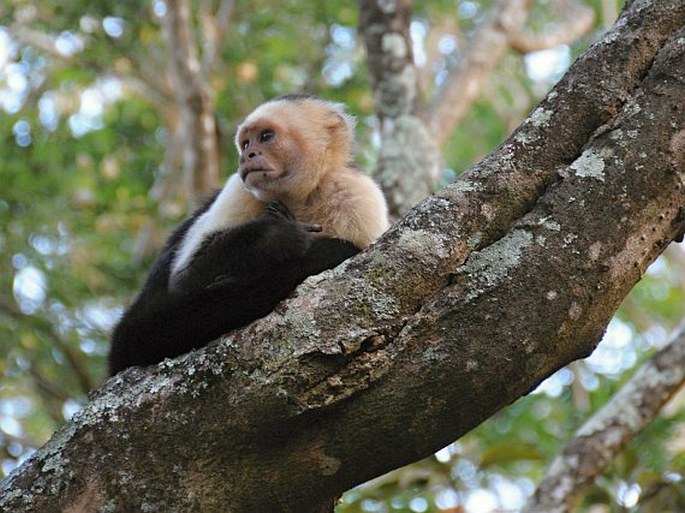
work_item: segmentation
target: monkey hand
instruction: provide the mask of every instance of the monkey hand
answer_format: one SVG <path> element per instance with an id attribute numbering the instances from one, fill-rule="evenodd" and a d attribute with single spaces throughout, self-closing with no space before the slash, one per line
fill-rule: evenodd
<path id="1" fill-rule="evenodd" d="M 266 216 L 276 219 L 281 219 L 297 223 L 303 231 L 310 233 L 317 233 L 322 231 L 322 227 L 318 224 L 298 223 L 284 203 L 279 200 L 272 200 L 267 205 L 265 211 Z"/>
<path id="2" fill-rule="evenodd" d="M 277 219 L 281 219 L 289 221 L 295 222 L 295 218 L 289 210 L 284 203 L 279 200 L 271 200 L 267 205 L 265 209 L 265 215 L 272 218 Z"/>
<path id="3" fill-rule="evenodd" d="M 322 227 L 321 226 L 317 224 L 313 224 L 299 223 L 300 227 L 305 231 L 311 233 L 317 233 L 322 231 Z"/>

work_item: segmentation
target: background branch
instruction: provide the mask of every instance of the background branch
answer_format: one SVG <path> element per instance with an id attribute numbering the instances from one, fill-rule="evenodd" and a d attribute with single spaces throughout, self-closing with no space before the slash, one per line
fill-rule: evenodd
<path id="1" fill-rule="evenodd" d="M 574 500 L 582 490 L 586 486 L 607 467 L 629 442 L 639 434 L 654 418 L 666 403 L 685 383 L 685 329 L 666 346 L 640 367 L 634 375 L 608 403 L 585 423 L 552 463 L 524 509 L 524 513 L 565 513 L 573 511 Z"/>
<path id="2" fill-rule="evenodd" d="M 68 344 L 55 330 L 54 325 L 46 319 L 29 315 L 23 312 L 16 304 L 0 299 L 0 314 L 4 314 L 19 319 L 29 320 L 35 328 L 49 339 L 53 348 L 57 349 L 64 357 L 70 368 L 72 373 L 75 375 L 81 391 L 85 394 L 89 393 L 94 387 L 94 382 L 87 370 L 87 365 L 82 355 Z M 40 378 L 40 386 L 48 382 L 47 378 Z M 48 388 L 56 389 L 57 385 Z M 38 374 L 32 374 L 33 377 L 38 376 Z M 60 398 L 64 393 L 60 392 Z"/>
<path id="3" fill-rule="evenodd" d="M 439 147 L 443 145 L 455 127 L 466 113 L 468 108 L 481 91 L 483 84 L 510 45 L 510 37 L 521 32 L 533 4 L 533 0 L 496 0 L 490 9 L 487 20 L 480 24 L 470 43 L 467 51 L 456 67 L 452 69 L 430 102 L 422 116 Z"/>
<path id="4" fill-rule="evenodd" d="M 546 30 L 541 34 L 529 34 L 521 30 L 512 33 L 509 38 L 509 43 L 511 48 L 522 53 L 526 53 L 548 49 L 564 44 L 570 44 L 577 40 L 592 29 L 594 22 L 594 11 L 589 7 L 574 2 L 569 8 L 563 21 Z"/>
<path id="5" fill-rule="evenodd" d="M 202 29 L 203 44 L 202 61 L 202 69 L 205 76 L 209 76 L 218 63 L 221 55 L 221 50 L 225 37 L 230 25 L 231 20 L 235 7 L 235 0 L 205 0 L 200 4 L 199 15 L 199 24 Z"/>

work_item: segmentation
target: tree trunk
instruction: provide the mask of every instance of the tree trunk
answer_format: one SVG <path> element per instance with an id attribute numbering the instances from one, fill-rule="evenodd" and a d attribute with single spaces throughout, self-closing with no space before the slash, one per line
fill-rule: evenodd
<path id="1" fill-rule="evenodd" d="M 148 369 L 130 369 L 107 382 L 78 415 L 1 485 L 0 511 L 299 512 L 322 511 L 332 498 L 355 484 L 425 456 L 451 442 L 529 390 L 561 366 L 592 351 L 618 305 L 657 254 L 685 229 L 685 0 L 637 0 L 630 3 L 614 28 L 585 54 L 510 139 L 451 186 L 415 207 L 373 247 L 332 271 L 309 279 L 271 315 L 201 350 Z"/>

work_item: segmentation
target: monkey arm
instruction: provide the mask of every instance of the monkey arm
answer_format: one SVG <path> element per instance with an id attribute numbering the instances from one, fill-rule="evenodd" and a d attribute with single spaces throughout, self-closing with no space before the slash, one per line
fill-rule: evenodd
<path id="1" fill-rule="evenodd" d="M 232 282 L 236 283 L 247 280 L 256 280 L 264 273 L 266 268 L 280 262 L 293 261 L 302 257 L 312 245 L 312 239 L 308 233 L 313 227 L 297 223 L 285 205 L 279 201 L 272 201 L 267 206 L 263 215 L 246 223 L 210 234 L 196 251 L 188 265 L 169 280 L 169 289 L 172 294 L 185 294 L 212 286 L 219 282 L 226 284 Z"/>
<path id="2" fill-rule="evenodd" d="M 130 366 L 154 364 L 168 357 L 174 357 L 206 344 L 232 329 L 242 326 L 271 312 L 278 302 L 284 299 L 307 277 L 335 266 L 359 251 L 353 244 L 339 239 L 311 239 L 296 222 L 264 216 L 257 220 L 227 231 L 203 252 L 190 267 L 191 273 L 184 280 L 185 293 L 170 292 L 159 284 L 166 283 L 173 251 L 172 245 L 160 257 L 139 297 L 124 314 L 113 334 L 108 368 L 112 375 Z M 227 273 L 217 275 L 216 266 L 222 267 Z"/>

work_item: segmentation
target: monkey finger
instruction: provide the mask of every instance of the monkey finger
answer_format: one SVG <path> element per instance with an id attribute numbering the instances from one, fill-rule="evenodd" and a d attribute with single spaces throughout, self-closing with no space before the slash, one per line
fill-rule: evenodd
<path id="1" fill-rule="evenodd" d="M 271 217 L 284 219 L 289 220 L 295 220 L 291 213 L 285 205 L 285 204 L 278 200 L 273 200 L 268 203 L 265 210 L 266 215 Z"/>
<path id="2" fill-rule="evenodd" d="M 207 290 L 211 290 L 216 289 L 225 288 L 229 286 L 233 286 L 239 281 L 235 278 L 225 274 L 221 274 L 216 276 L 212 282 L 203 287 Z"/>
<path id="3" fill-rule="evenodd" d="M 307 232 L 313 233 L 317 233 L 322 231 L 322 227 L 320 225 L 316 224 L 301 224 L 302 228 Z"/>

